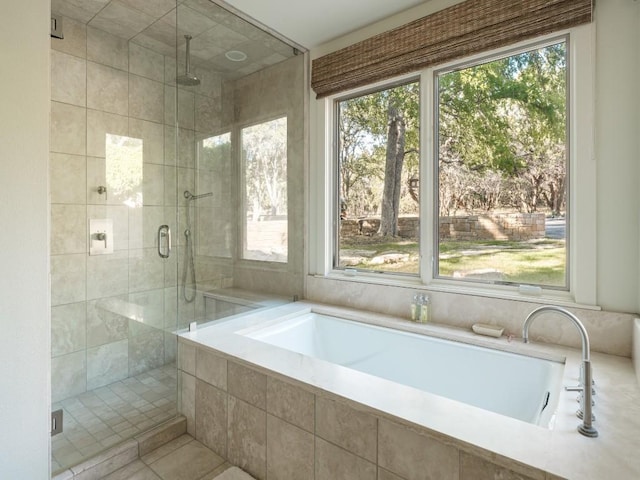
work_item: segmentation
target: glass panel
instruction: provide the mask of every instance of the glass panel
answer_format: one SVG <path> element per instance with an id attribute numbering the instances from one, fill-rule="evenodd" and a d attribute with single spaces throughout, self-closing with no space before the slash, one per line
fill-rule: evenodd
<path id="1" fill-rule="evenodd" d="M 410 274 L 419 274 L 419 82 L 401 85 L 337 102 L 338 148 L 338 185 L 339 225 L 336 267 Z"/>
<path id="2" fill-rule="evenodd" d="M 287 188 L 287 119 L 284 117 L 253 126 L 244 128 L 242 132 L 243 174 L 245 190 L 244 212 L 245 224 L 245 233 L 242 257 L 246 259 L 280 262 L 286 262 L 288 245 Z"/>
<path id="3" fill-rule="evenodd" d="M 568 260 L 566 240 L 568 231 L 567 110 L 567 71 L 566 44 L 563 42 L 437 75 L 438 105 L 438 260 L 435 264 L 436 276 L 470 281 L 530 284 L 568 289 Z"/>

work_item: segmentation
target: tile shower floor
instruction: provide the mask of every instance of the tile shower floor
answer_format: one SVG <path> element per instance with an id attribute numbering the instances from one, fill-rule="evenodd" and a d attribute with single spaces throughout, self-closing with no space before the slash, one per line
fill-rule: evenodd
<path id="1" fill-rule="evenodd" d="M 52 410 L 63 409 L 63 432 L 51 438 L 52 452 L 52 470 L 54 474 L 78 463 L 98 453 L 175 416 L 176 410 L 177 374 L 175 364 L 168 364 L 159 368 L 66 399 L 52 404 Z"/>

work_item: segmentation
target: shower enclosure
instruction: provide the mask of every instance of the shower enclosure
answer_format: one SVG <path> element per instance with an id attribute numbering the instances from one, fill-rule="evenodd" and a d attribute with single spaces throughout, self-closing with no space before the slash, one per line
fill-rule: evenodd
<path id="1" fill-rule="evenodd" d="M 63 39 L 51 38 L 51 145 L 50 164 L 51 212 L 52 410 L 62 413 L 62 432 L 52 436 L 52 473 L 58 473 L 177 415 L 176 333 L 194 322 L 210 321 L 225 310 L 215 303 L 216 293 L 244 289 L 288 296 L 301 295 L 302 231 L 290 226 L 303 224 L 304 81 L 306 60 L 301 50 L 210 0 L 52 0 L 52 13 L 63 19 Z"/>

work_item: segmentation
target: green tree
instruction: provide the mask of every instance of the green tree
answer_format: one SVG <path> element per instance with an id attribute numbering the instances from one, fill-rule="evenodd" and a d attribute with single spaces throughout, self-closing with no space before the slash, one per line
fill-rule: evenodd
<path id="1" fill-rule="evenodd" d="M 439 104 L 439 153 L 441 189 L 451 190 L 453 197 L 441 202 L 441 214 L 448 211 L 469 193 L 452 187 L 459 178 L 486 175 L 487 170 L 500 174 L 517 192 L 509 198 L 520 209 L 535 211 L 540 202 L 545 202 L 555 212 L 559 212 L 564 202 L 565 184 L 566 67 L 565 44 L 560 43 L 475 66 L 438 75 Z"/>

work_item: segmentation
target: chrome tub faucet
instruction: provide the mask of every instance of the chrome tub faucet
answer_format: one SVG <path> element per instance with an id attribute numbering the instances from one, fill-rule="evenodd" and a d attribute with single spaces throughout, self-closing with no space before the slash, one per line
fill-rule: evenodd
<path id="1" fill-rule="evenodd" d="M 578 426 L 578 431 L 583 435 L 590 437 L 598 437 L 598 432 L 592 425 L 593 418 L 592 411 L 592 404 L 593 386 L 590 357 L 590 344 L 587 332 L 583 324 L 574 314 L 563 308 L 556 306 L 543 306 L 535 309 L 526 317 L 523 326 L 522 335 L 524 343 L 529 343 L 529 329 L 533 319 L 546 312 L 553 312 L 558 313 L 570 319 L 579 331 L 582 344 L 582 365 L 580 379 L 580 384 L 576 387 L 566 387 L 567 390 L 574 391 L 581 391 L 581 409 L 577 411 L 577 416 L 583 420 L 582 424 Z"/>

